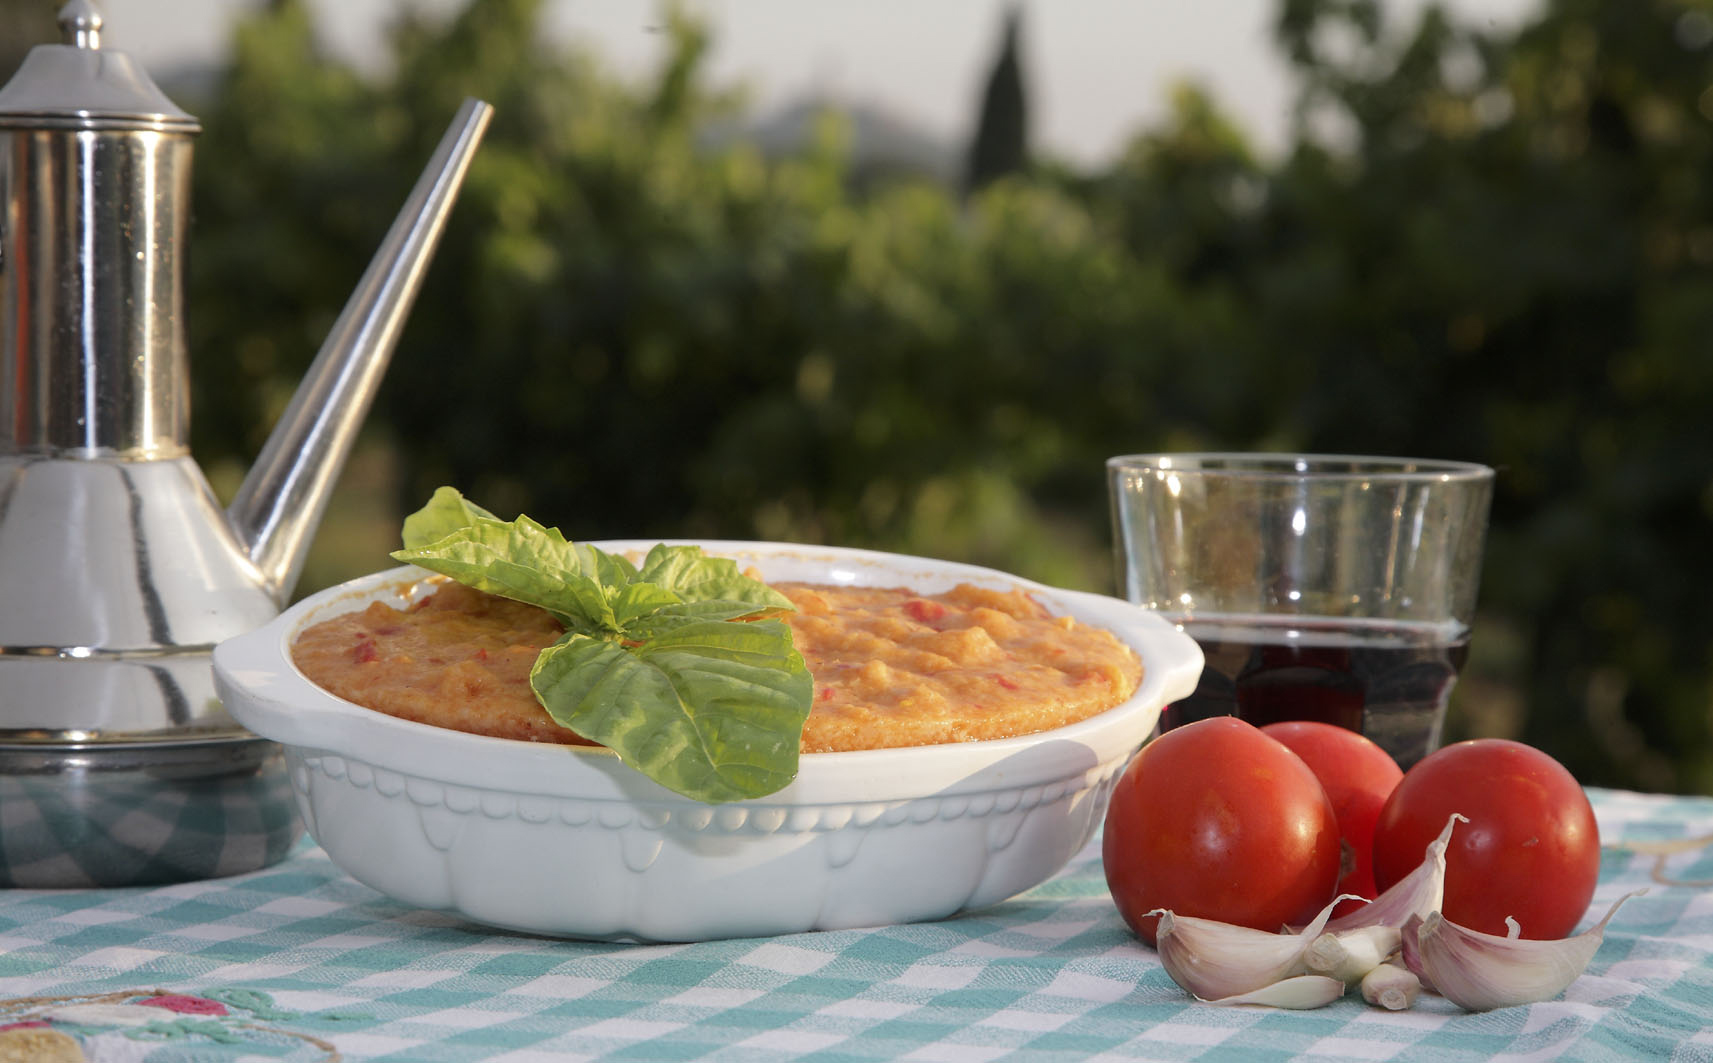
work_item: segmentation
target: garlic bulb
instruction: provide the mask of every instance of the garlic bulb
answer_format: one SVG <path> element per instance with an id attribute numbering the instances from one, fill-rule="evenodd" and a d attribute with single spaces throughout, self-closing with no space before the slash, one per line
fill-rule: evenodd
<path id="1" fill-rule="evenodd" d="M 1606 926 L 1625 901 L 1646 890 L 1639 890 L 1619 898 L 1597 924 L 1581 934 L 1560 940 L 1536 940 L 1494 935 L 1468 929 L 1449 922 L 1436 912 L 1406 925 L 1403 932 L 1403 955 L 1406 965 L 1436 992 L 1467 1010 L 1476 1011 L 1549 1000 L 1565 990 L 1581 974 L 1599 948 Z"/>

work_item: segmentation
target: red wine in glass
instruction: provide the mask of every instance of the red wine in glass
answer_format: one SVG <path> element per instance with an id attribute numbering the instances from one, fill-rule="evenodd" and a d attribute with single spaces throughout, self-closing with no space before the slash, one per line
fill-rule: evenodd
<path id="1" fill-rule="evenodd" d="M 1355 730 L 1375 741 L 1406 769 L 1439 745 L 1446 704 L 1468 651 L 1468 630 L 1457 624 L 1427 624 L 1382 620 L 1315 618 L 1288 615 L 1202 616 L 1179 624 L 1202 648 L 1207 661 L 1195 692 L 1161 712 L 1162 731 L 1205 717 L 1233 715 L 1259 726 L 1283 720 L 1315 720 Z"/>

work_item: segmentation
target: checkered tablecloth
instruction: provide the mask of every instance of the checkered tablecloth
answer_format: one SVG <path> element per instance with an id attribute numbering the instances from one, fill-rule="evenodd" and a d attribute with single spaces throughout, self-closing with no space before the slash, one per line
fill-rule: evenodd
<path id="1" fill-rule="evenodd" d="M 236 877 L 154 888 L 63 891 L 0 890 L 0 1060 L 86 1060 L 90 1063 L 219 1063 L 268 1060 L 408 1061 L 711 1060 L 1197 1060 L 1402 1060 L 1577 1059 L 1713 1060 L 1713 883 L 1713 849 L 1664 844 L 1713 834 L 1713 800 L 1598 791 L 1592 793 L 1606 845 L 1594 912 L 1638 885 L 1650 890 L 1621 909 L 1589 971 L 1558 1001 L 1476 1015 L 1425 995 L 1415 1009 L 1392 1014 L 1349 997 L 1310 1013 L 1206 1006 L 1192 1002 L 1123 926 L 1106 891 L 1096 842 L 1044 886 L 986 911 L 938 923 L 674 946 L 578 943 L 492 931 L 396 903 L 346 877 L 308 841 L 273 868 Z"/>

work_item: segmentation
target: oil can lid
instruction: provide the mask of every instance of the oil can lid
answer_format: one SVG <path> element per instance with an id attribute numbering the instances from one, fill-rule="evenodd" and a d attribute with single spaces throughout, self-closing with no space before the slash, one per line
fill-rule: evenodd
<path id="1" fill-rule="evenodd" d="M 69 0 L 57 14 L 63 43 L 38 45 L 30 51 L 10 81 L 0 91 L 0 128 L 147 129 L 194 133 L 200 128 L 196 119 L 173 103 L 129 54 L 101 48 L 102 16 L 90 0 Z"/>

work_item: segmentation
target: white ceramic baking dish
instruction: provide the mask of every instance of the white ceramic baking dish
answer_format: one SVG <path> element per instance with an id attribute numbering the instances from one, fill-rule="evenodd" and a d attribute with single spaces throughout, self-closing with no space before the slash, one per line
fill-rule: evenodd
<path id="1" fill-rule="evenodd" d="M 427 573 L 408 567 L 372 574 L 304 599 L 265 627 L 221 644 L 213 656 L 218 691 L 237 721 L 284 746 L 298 807 L 312 836 L 350 876 L 404 903 L 454 912 L 479 923 L 540 934 L 604 939 L 695 940 L 930 920 L 1000 902 L 1049 878 L 1084 845 L 1100 822 L 1114 777 L 1150 734 L 1164 705 L 1193 691 L 1203 660 L 1195 642 L 1150 612 L 1114 598 L 1046 587 L 986 568 L 878 552 L 776 543 L 702 542 L 708 553 L 734 558 L 770 579 L 944 590 L 960 582 L 1027 591 L 1051 611 L 1109 629 L 1141 655 L 1143 683 L 1127 702 L 1082 722 L 1040 734 L 993 741 L 802 756 L 798 777 L 781 792 L 759 799 L 715 806 L 682 798 L 623 765 L 611 751 L 483 737 L 398 719 L 337 698 L 311 682 L 292 665 L 288 648 L 303 627 L 379 599 L 399 604 L 430 589 Z M 608 551 L 645 551 L 653 542 L 596 543 Z"/>

